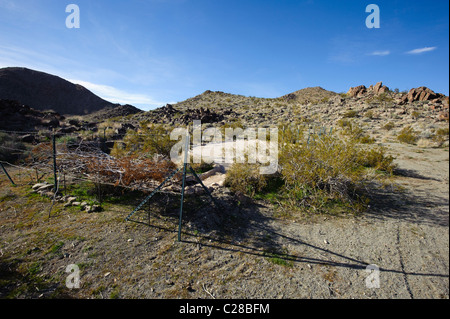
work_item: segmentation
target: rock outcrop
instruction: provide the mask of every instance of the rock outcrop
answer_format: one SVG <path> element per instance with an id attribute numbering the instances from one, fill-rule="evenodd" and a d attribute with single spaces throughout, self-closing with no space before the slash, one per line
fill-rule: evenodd
<path id="1" fill-rule="evenodd" d="M 26 105 L 24 105 L 14 100 L 0 100 L 0 130 L 21 131 L 33 131 L 40 127 L 46 129 L 51 129 L 56 128 L 60 125 L 60 121 L 64 120 L 64 117 L 55 112 L 42 112 L 34 109 Z"/>
<path id="2" fill-rule="evenodd" d="M 366 95 L 371 93 L 377 95 L 384 94 L 382 93 L 387 93 L 390 91 L 388 87 L 383 85 L 382 82 L 378 82 L 375 86 L 371 85 L 368 89 L 366 86 L 362 85 L 355 87 L 351 87 L 347 93 L 347 96 L 352 97 L 358 97 L 358 98 L 366 96 Z"/>
<path id="3" fill-rule="evenodd" d="M 362 85 L 355 87 L 351 87 L 347 93 L 347 96 L 352 97 L 360 97 L 364 96 L 367 92 L 367 88 L 363 85 Z"/>

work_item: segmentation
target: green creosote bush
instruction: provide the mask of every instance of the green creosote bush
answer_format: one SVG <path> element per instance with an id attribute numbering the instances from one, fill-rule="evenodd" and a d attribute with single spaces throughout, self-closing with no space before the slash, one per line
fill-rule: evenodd
<path id="1" fill-rule="evenodd" d="M 385 124 L 382 128 L 388 131 L 392 130 L 395 126 L 396 125 L 392 122 L 389 122 Z"/>
<path id="2" fill-rule="evenodd" d="M 403 143 L 410 144 L 414 144 L 417 142 L 418 138 L 417 134 L 416 133 L 410 126 L 406 126 L 400 131 L 397 137 L 397 140 Z"/>
<path id="3" fill-rule="evenodd" d="M 158 154 L 169 157 L 171 148 L 178 142 L 170 139 L 170 132 L 162 125 L 153 124 L 148 126 L 146 123 L 141 123 L 141 128 L 140 132 L 129 130 L 123 140 L 123 143 L 115 143 L 111 153 L 112 156 L 120 157 L 134 155 L 139 156 L 144 155 L 145 157 L 149 157 Z"/>
<path id="4" fill-rule="evenodd" d="M 346 118 L 353 118 L 357 116 L 358 114 L 359 113 L 355 110 L 348 110 L 348 111 L 344 113 L 343 117 Z"/>
<path id="5" fill-rule="evenodd" d="M 367 144 L 373 144 L 375 141 L 375 139 L 365 134 L 363 129 L 355 123 L 353 121 L 345 119 L 342 119 L 338 121 L 337 125 L 343 129 L 343 131 L 342 129 L 343 134 L 351 138 L 354 142 L 358 143 Z"/>
<path id="6" fill-rule="evenodd" d="M 239 192 L 253 197 L 257 193 L 261 192 L 265 188 L 267 184 L 267 175 L 260 175 L 260 165 L 256 164 L 244 163 L 235 163 L 228 169 L 224 185 L 235 192 Z"/>
<path id="7" fill-rule="evenodd" d="M 289 144 L 280 149 L 279 160 L 279 168 L 277 174 L 271 175 L 260 175 L 258 164 L 234 164 L 227 173 L 226 186 L 230 187 L 232 191 L 239 191 L 253 197 L 262 198 L 269 198 L 260 195 L 268 192 L 271 199 L 276 198 L 271 202 L 276 202 L 293 212 L 298 211 L 314 213 L 340 213 L 349 212 L 358 213 L 367 209 L 368 201 L 369 184 L 383 178 L 385 174 L 373 174 L 374 169 L 378 172 L 392 174 L 395 167 L 393 163 L 394 157 L 386 156 L 384 148 L 380 147 L 376 148 L 363 147 L 351 138 L 339 138 L 324 134 L 321 138 L 314 139 L 307 143 Z M 277 180 L 282 182 L 280 186 Z"/>

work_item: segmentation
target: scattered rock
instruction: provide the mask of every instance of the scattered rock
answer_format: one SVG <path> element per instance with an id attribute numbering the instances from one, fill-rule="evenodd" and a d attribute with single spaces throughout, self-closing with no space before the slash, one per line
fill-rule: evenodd
<path id="1" fill-rule="evenodd" d="M 33 191 L 34 190 L 36 190 L 44 186 L 49 185 L 48 183 L 39 183 L 32 186 Z"/>
<path id="2" fill-rule="evenodd" d="M 75 201 L 76 201 L 76 197 L 67 197 L 66 199 L 67 203 L 71 204 L 72 203 Z"/>
<path id="3" fill-rule="evenodd" d="M 48 191 L 48 190 L 53 188 L 55 186 L 52 184 L 46 184 L 36 189 L 37 192 L 44 192 Z"/>

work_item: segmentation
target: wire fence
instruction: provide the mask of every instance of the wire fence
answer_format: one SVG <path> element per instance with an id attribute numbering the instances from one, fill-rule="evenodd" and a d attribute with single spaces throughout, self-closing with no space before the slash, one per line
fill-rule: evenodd
<path id="1" fill-rule="evenodd" d="M 92 140 L 82 138 L 76 134 L 62 133 L 55 133 L 50 131 L 42 132 L 24 132 L 0 130 L 0 133 L 8 134 L 8 138 L 3 138 L 0 142 L 0 164 L 28 172 L 31 182 L 40 182 L 44 176 L 53 174 L 59 178 L 53 178 L 56 189 L 59 180 L 66 177 L 77 180 L 93 182 L 99 185 L 107 185 L 132 190 L 138 190 L 146 192 L 152 191 L 176 166 L 169 159 L 162 156 L 156 156 L 149 158 L 142 154 L 142 156 L 124 156 L 119 158 L 110 155 L 105 144 L 107 140 L 100 138 Z M 32 143 L 24 143 L 20 140 L 26 136 Z M 124 144 L 128 142 L 122 139 L 114 142 Z M 156 136 L 156 134 L 144 134 L 148 136 Z"/>
<path id="2" fill-rule="evenodd" d="M 152 191 L 176 166 L 167 157 L 161 156 L 150 157 L 146 154 L 132 155 L 123 154 L 118 157 L 109 155 L 110 147 L 120 145 L 122 149 L 130 149 L 139 150 L 141 146 L 137 140 L 143 141 L 169 135 L 169 131 L 164 132 L 160 130 L 156 132 L 147 131 L 143 132 L 131 131 L 131 135 L 136 139 L 127 139 L 127 133 L 120 135 L 115 134 L 115 140 L 109 140 L 99 131 L 96 138 L 89 136 L 84 137 L 77 133 L 65 133 L 49 131 L 20 131 L 0 130 L 0 136 L 5 134 L 9 138 L 0 138 L 0 162 L 5 165 L 29 172 L 31 180 L 38 182 L 45 176 L 53 173 L 54 177 L 55 189 L 58 182 L 57 176 L 92 182 L 101 185 L 106 185 L 147 192 Z M 332 128 L 299 126 L 294 127 L 282 126 L 279 131 L 279 141 L 281 145 L 286 142 L 295 143 L 306 139 L 306 143 L 332 133 Z M 179 181 L 182 174 L 178 174 L 174 179 Z M 307 130 L 307 139 L 303 134 Z M 22 140 L 26 140 L 25 144 Z"/>

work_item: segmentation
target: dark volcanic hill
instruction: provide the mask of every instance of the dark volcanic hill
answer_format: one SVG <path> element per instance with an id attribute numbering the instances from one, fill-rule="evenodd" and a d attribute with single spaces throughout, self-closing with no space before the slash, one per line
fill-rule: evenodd
<path id="1" fill-rule="evenodd" d="M 100 110 L 106 107 L 114 107 L 115 105 L 107 101 L 102 99 L 80 85 L 74 84 L 57 76 L 25 68 L 11 67 L 0 69 L 0 99 L 16 100 L 37 110 L 52 110 L 60 114 L 71 115 L 83 115 L 92 113 Z"/>

